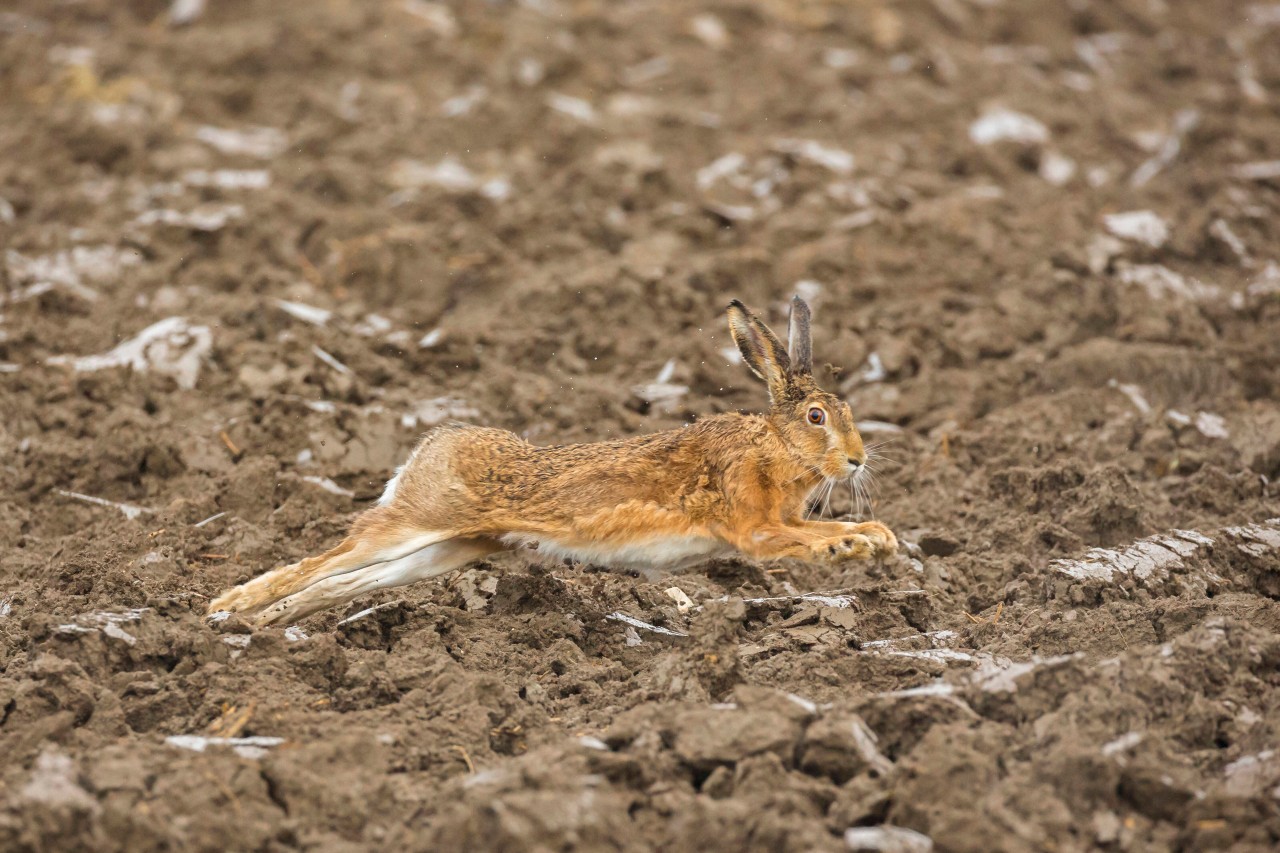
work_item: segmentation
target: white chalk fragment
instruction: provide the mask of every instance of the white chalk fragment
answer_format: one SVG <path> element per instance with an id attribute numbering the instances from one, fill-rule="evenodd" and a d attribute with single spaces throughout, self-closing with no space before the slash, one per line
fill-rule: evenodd
<path id="1" fill-rule="evenodd" d="M 1039 164 L 1038 172 L 1041 178 L 1053 186 L 1060 187 L 1070 182 L 1077 172 L 1077 165 L 1075 161 L 1068 157 L 1053 151 L 1047 151 L 1042 157 Z"/>
<path id="2" fill-rule="evenodd" d="M 233 614 L 229 611 L 215 611 L 206 617 L 208 622 L 215 624 L 227 621 Z"/>
<path id="3" fill-rule="evenodd" d="M 378 314 L 370 313 L 352 327 L 353 332 L 365 337 L 371 337 L 388 334 L 393 327 L 392 321 Z"/>
<path id="4" fill-rule="evenodd" d="M 244 207 L 238 204 L 209 204 L 200 206 L 188 211 L 180 211 L 172 209 L 155 209 L 146 211 L 135 218 L 134 223 L 143 226 L 158 224 L 204 232 L 210 232 L 220 230 L 233 220 L 241 218 L 244 214 Z"/>
<path id="5" fill-rule="evenodd" d="M 996 661 L 980 669 L 972 677 L 974 683 L 981 691 L 989 693 L 1014 693 L 1017 689 L 1017 679 L 1039 669 L 1060 666 L 1071 661 L 1083 658 L 1083 653 L 1076 653 L 1045 657 L 1035 655 L 1028 661 L 1009 663 L 1005 661 Z"/>
<path id="6" fill-rule="evenodd" d="M 577 739 L 578 744 L 585 748 L 600 751 L 608 751 L 609 748 L 605 742 L 595 737 L 587 735 L 579 735 Z"/>
<path id="7" fill-rule="evenodd" d="M 1131 731 L 1107 743 L 1102 746 L 1100 752 L 1105 756 L 1112 756 L 1128 751 L 1142 742 L 1144 736 L 1141 732 Z"/>
<path id="8" fill-rule="evenodd" d="M 58 633 L 71 635 L 80 634 L 91 634 L 100 631 L 107 636 L 120 640 L 131 646 L 136 643 L 136 637 L 124 630 L 121 625 L 139 621 L 144 613 L 148 612 L 150 608 L 134 608 L 121 611 L 98 611 L 77 616 L 72 622 L 60 625 L 55 629 Z"/>
<path id="9" fill-rule="evenodd" d="M 1193 109 L 1179 111 L 1174 117 L 1172 131 L 1164 140 L 1156 153 L 1136 169 L 1130 179 L 1131 187 L 1142 187 L 1174 161 L 1180 152 L 1185 136 L 1198 125 L 1200 118 L 1200 111 Z"/>
<path id="10" fill-rule="evenodd" d="M 752 598 L 742 599 L 747 604 L 761 604 L 773 602 L 805 602 L 840 609 L 844 609 L 858 606 L 858 599 L 854 594 L 831 593 L 805 593 L 803 594 Z M 722 598 L 717 600 L 722 601 L 727 599 Z"/>
<path id="11" fill-rule="evenodd" d="M 823 291 L 823 286 L 820 282 L 810 279 L 805 279 L 797 281 L 792 287 L 795 293 L 807 302 L 812 303 L 818 299 Z"/>
<path id="12" fill-rule="evenodd" d="M 12 204 L 6 199 L 0 196 L 0 223 L 11 224 L 16 221 L 16 211 Z"/>
<path id="13" fill-rule="evenodd" d="M 210 737 L 198 735 L 173 735 L 165 738 L 165 743 L 174 747 L 202 753 L 211 747 L 227 747 L 241 757 L 249 759 L 259 759 L 265 756 L 269 748 L 278 746 L 286 742 L 284 738 L 263 736 L 229 738 L 225 737 Z"/>
<path id="14" fill-rule="evenodd" d="M 294 625 L 286 628 L 284 633 L 287 641 L 292 642 L 298 642 L 306 640 L 310 637 L 305 630 L 298 626 Z"/>
<path id="15" fill-rule="evenodd" d="M 530 57 L 524 57 L 519 60 L 515 69 L 515 75 L 517 82 L 526 87 L 532 87 L 542 82 L 545 76 L 545 66 L 540 60 Z"/>
<path id="16" fill-rule="evenodd" d="M 809 714 L 816 714 L 819 710 L 817 704 L 811 700 L 793 693 L 786 693 L 785 697 L 790 701 L 805 711 Z"/>
<path id="17" fill-rule="evenodd" d="M 682 614 L 689 612 L 695 606 L 686 593 L 678 587 L 670 587 L 663 592 L 676 603 L 677 611 Z"/>
<path id="18" fill-rule="evenodd" d="M 204 170 L 190 170 L 184 173 L 183 182 L 190 186 L 199 187 L 206 187 L 229 190 L 253 190 L 264 189 L 270 186 L 270 173 L 266 170 L 241 170 L 225 169 L 212 171 Z"/>
<path id="19" fill-rule="evenodd" d="M 547 95 L 546 102 L 549 107 L 555 111 L 586 124 L 594 124 L 597 119 L 596 111 L 593 105 L 586 100 L 560 93 L 552 92 Z"/>
<path id="20" fill-rule="evenodd" d="M 1217 218 L 1210 225 L 1208 229 L 1209 234 L 1228 247 L 1231 251 L 1242 264 L 1250 265 L 1250 254 L 1247 246 L 1224 219 Z"/>
<path id="21" fill-rule="evenodd" d="M 469 113 L 487 98 L 488 90 L 484 85 L 474 84 L 467 87 L 463 92 L 444 101 L 441 107 L 441 111 L 444 116 L 451 118 L 463 116 Z"/>
<path id="22" fill-rule="evenodd" d="M 323 362 L 341 374 L 352 374 L 351 369 L 332 355 L 314 344 L 311 349 L 312 353 Z"/>
<path id="23" fill-rule="evenodd" d="M 305 482 L 315 485 L 332 494 L 347 497 L 354 497 L 354 492 L 348 489 L 342 487 L 329 478 L 317 476 L 302 476 L 300 479 Z"/>
<path id="24" fill-rule="evenodd" d="M 1107 215 L 1103 219 L 1104 225 L 1108 232 L 1117 237 L 1146 245 L 1158 249 L 1166 243 L 1171 235 L 1168 223 L 1160 216 L 1148 209 Z"/>
<path id="25" fill-rule="evenodd" d="M 1150 404 L 1146 399 L 1142 392 L 1141 388 L 1137 385 L 1125 383 L 1120 383 L 1113 378 L 1108 381 L 1108 386 L 1119 391 L 1127 397 L 1141 415 L 1150 414 L 1151 408 Z"/>
<path id="26" fill-rule="evenodd" d="M 1200 433 L 1209 438 L 1220 439 L 1226 439 L 1230 437 L 1225 420 L 1221 415 L 1201 411 L 1197 413 L 1193 423 Z"/>
<path id="27" fill-rule="evenodd" d="M 428 2 L 428 0 L 404 0 L 402 9 L 413 17 L 424 24 L 431 31 L 442 38 L 447 39 L 455 38 L 459 31 L 459 26 L 456 18 L 449 6 L 439 2 Z"/>
<path id="28" fill-rule="evenodd" d="M 952 696 L 956 691 L 955 685 L 939 680 L 925 685 L 874 694 L 877 698 L 905 698 L 921 696 Z"/>
<path id="29" fill-rule="evenodd" d="M 168 12 L 169 23 L 173 26 L 182 26 L 190 24 L 202 17 L 206 8 L 206 0 L 172 0 Z"/>
<path id="30" fill-rule="evenodd" d="M 323 326 L 327 324 L 333 315 L 331 311 L 302 303 L 275 298 L 274 303 L 286 313 L 293 317 L 318 326 Z"/>
<path id="31" fill-rule="evenodd" d="M 728 31 L 723 22 L 717 17 L 711 14 L 700 14 L 690 20 L 690 32 L 707 46 L 715 50 L 720 50 L 727 46 L 729 39 Z"/>
<path id="32" fill-rule="evenodd" d="M 801 139 L 778 139 L 773 142 L 773 148 L 778 151 L 808 162 L 814 163 L 840 175 L 848 175 L 853 171 L 855 164 L 854 156 L 846 150 L 835 148 L 813 140 Z"/>
<path id="33" fill-rule="evenodd" d="M 478 178 L 464 165 L 453 156 L 447 156 L 434 165 L 415 160 L 400 160 L 392 168 L 389 179 L 392 184 L 401 188 L 416 188 L 431 186 L 455 192 L 463 192 L 475 189 L 479 184 Z"/>
<path id="34" fill-rule="evenodd" d="M 1259 161 L 1237 165 L 1232 170 L 1232 175 L 1238 178 L 1253 181 L 1266 181 L 1280 179 L 1280 159 L 1271 161 Z"/>
<path id="35" fill-rule="evenodd" d="M 888 825 L 871 827 L 853 827 L 846 830 L 844 836 L 845 845 L 856 853 L 930 853 L 935 848 L 932 839 L 928 836 L 911 829 Z"/>
<path id="36" fill-rule="evenodd" d="M 720 349 L 719 352 L 726 360 L 731 365 L 741 364 L 744 360 L 741 351 L 735 346 L 729 346 Z"/>
<path id="37" fill-rule="evenodd" d="M 62 496 L 101 506 L 113 508 L 122 512 L 128 520 L 135 520 L 143 514 L 154 513 L 151 509 L 126 503 L 112 501 L 98 497 L 68 491 L 61 489 L 55 489 L 54 492 Z"/>
<path id="38" fill-rule="evenodd" d="M 1160 300 L 1171 297 L 1203 302 L 1211 302 L 1220 298 L 1222 290 L 1219 286 L 1189 279 L 1174 271 L 1158 264 L 1132 265 L 1125 264 L 1118 271 L 1118 276 L 1121 282 L 1141 286 L 1152 300 Z"/>
<path id="39" fill-rule="evenodd" d="M 866 764 L 882 776 L 886 776 L 893 770 L 893 765 L 877 748 L 878 738 L 874 732 L 859 718 L 855 718 L 851 726 L 856 751 Z"/>
<path id="40" fill-rule="evenodd" d="M 99 801 L 81 785 L 79 779 L 80 773 L 72 759 L 58 751 L 56 747 L 46 747 L 37 758 L 30 779 L 21 792 L 22 800 L 60 811 L 70 809 L 71 813 L 97 816 L 102 808 Z"/>
<path id="41" fill-rule="evenodd" d="M 120 640 L 131 646 L 135 645 L 137 641 L 135 637 L 121 628 L 115 622 L 109 622 L 102 627 L 102 631 L 104 635 Z"/>
<path id="42" fill-rule="evenodd" d="M 957 632 L 945 629 L 936 631 L 896 638 L 890 638 L 863 642 L 860 646 L 864 649 L 875 649 L 891 647 L 904 643 L 911 642 L 923 639 L 933 644 L 940 642 L 949 642 L 959 638 Z"/>
<path id="43" fill-rule="evenodd" d="M 622 71 L 622 80 L 626 86 L 638 86 L 659 78 L 669 73 L 671 66 L 670 60 L 664 56 L 657 56 L 628 67 Z"/>
<path id="44" fill-rule="evenodd" d="M 1131 577 L 1142 581 L 1163 580 L 1171 570 L 1185 567 L 1182 559 L 1195 554 L 1202 549 L 1213 545 L 1213 540 L 1194 531 L 1174 529 L 1165 534 L 1160 534 L 1144 538 L 1121 550 L 1096 548 L 1089 550 L 1081 559 L 1062 559 L 1050 561 L 1049 568 L 1053 571 L 1076 580 L 1097 580 L 1110 584 Z"/>
<path id="45" fill-rule="evenodd" d="M 1251 297 L 1262 297 L 1280 294 L 1280 265 L 1273 261 L 1268 261 L 1260 275 L 1246 287 L 1246 294 Z"/>
<path id="46" fill-rule="evenodd" d="M 233 659 L 238 657 L 251 643 L 252 637 L 246 634 L 229 634 L 221 636 L 222 642 L 232 649 L 231 656 Z"/>
<path id="47" fill-rule="evenodd" d="M 439 328 L 434 328 L 426 333 L 418 342 L 419 348 L 433 348 L 443 341 L 445 334 L 443 330 Z"/>
<path id="48" fill-rule="evenodd" d="M 677 365 L 676 361 L 673 357 L 666 362 L 654 382 L 637 384 L 630 389 L 636 397 L 651 405 L 659 412 L 668 412 L 674 409 L 681 398 L 689 392 L 689 386 L 670 382 Z"/>
<path id="49" fill-rule="evenodd" d="M 249 156 L 261 159 L 271 159 L 282 153 L 287 145 L 287 139 L 284 133 L 277 128 L 257 126 L 238 130 L 206 126 L 200 126 L 195 133 L 195 138 L 224 154 Z"/>
<path id="50" fill-rule="evenodd" d="M 418 427 L 431 427 L 450 420 L 474 419 L 480 417 L 480 411 L 463 399 L 454 397 L 444 396 L 420 401 L 408 412 L 401 416 L 401 425 L 409 430 Z"/>
<path id="51" fill-rule="evenodd" d="M 6 618 L 10 616 L 12 611 L 12 601 L 11 597 L 6 597 L 4 598 L 0 598 L 0 618 Z"/>
<path id="52" fill-rule="evenodd" d="M 822 52 L 822 62 L 826 67 L 836 70 L 846 70 L 857 66 L 861 61 L 861 54 L 857 50 L 845 48 L 828 48 Z"/>
<path id="53" fill-rule="evenodd" d="M 738 152 L 731 152 L 718 158 L 708 165 L 698 170 L 695 176 L 695 183 L 699 190 L 706 190 L 722 179 L 740 172 L 747 162 L 746 157 Z"/>
<path id="54" fill-rule="evenodd" d="M 98 293 L 89 284 L 110 283 L 118 280 L 126 268 L 140 264 L 142 259 L 140 253 L 135 250 L 123 250 L 107 245 L 79 246 L 45 255 L 29 257 L 11 249 L 5 252 L 5 265 L 11 284 L 17 288 L 9 294 L 7 301 L 14 302 L 33 297 L 55 288 L 63 288 L 90 302 L 98 300 Z"/>
<path id="55" fill-rule="evenodd" d="M 873 351 L 867 355 L 867 362 L 863 369 L 857 374 L 857 381 L 861 384 L 870 384 L 880 382 L 887 378 L 888 374 L 878 353 Z"/>
<path id="56" fill-rule="evenodd" d="M 749 205 L 737 205 L 714 203 L 705 204 L 706 210 L 729 222 L 749 222 L 754 220 L 757 215 L 756 209 Z"/>
<path id="57" fill-rule="evenodd" d="M 608 614 L 605 618 L 609 620 L 621 622 L 633 628 L 667 636 L 686 637 L 687 633 L 648 623 L 618 611 Z"/>
<path id="58" fill-rule="evenodd" d="M 637 632 L 634 627 L 627 625 L 624 630 L 624 642 L 627 647 L 635 647 L 643 644 L 643 641 Z"/>
<path id="59" fill-rule="evenodd" d="M 173 377 L 181 389 L 190 390 L 195 387 L 202 363 L 212 350 L 212 332 L 208 326 L 193 325 L 183 317 L 170 317 L 153 324 L 104 354 L 80 357 L 70 356 L 54 356 L 46 361 L 50 364 L 70 364 L 77 372 L 89 372 L 115 367 L 129 367 L 138 372 L 153 372 Z"/>
<path id="60" fill-rule="evenodd" d="M 1254 556 L 1261 557 L 1280 549 L 1280 518 L 1271 518 L 1263 522 L 1226 528 L 1223 531 L 1244 541 L 1237 543 L 1238 548 Z"/>
<path id="61" fill-rule="evenodd" d="M 990 656 L 978 657 L 970 653 L 948 648 L 922 649 L 890 650 L 882 653 L 891 656 L 930 660 L 942 663 L 961 662 L 976 663 L 982 660 L 989 660 Z"/>
<path id="62" fill-rule="evenodd" d="M 1042 122 L 1028 115 L 1004 108 L 995 108 L 988 111 L 970 125 L 969 134 L 971 141 L 979 145 L 989 145 L 1001 142 L 1011 142 L 1030 145 L 1046 143 L 1049 139 L 1049 130 Z"/>

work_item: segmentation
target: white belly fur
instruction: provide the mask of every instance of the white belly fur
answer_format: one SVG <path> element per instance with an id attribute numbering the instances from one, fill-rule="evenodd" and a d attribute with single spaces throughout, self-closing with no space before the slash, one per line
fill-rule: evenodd
<path id="1" fill-rule="evenodd" d="M 511 532 L 500 540 L 508 546 L 532 545 L 536 543 L 538 553 L 553 559 L 565 559 L 612 568 L 638 571 L 650 580 L 654 579 L 663 571 L 673 571 L 712 557 L 730 553 L 734 550 L 724 542 L 710 537 L 696 536 L 662 536 L 623 545 L 604 543 L 571 546 L 551 539 Z"/>

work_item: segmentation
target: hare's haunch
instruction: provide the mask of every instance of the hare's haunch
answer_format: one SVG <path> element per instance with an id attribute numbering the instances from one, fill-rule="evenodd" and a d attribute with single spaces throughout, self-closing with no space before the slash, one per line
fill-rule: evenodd
<path id="1" fill-rule="evenodd" d="M 705 418 L 685 428 L 623 440 L 581 445 L 537 447 L 506 431 L 460 424 L 446 424 L 427 433 L 389 483 L 379 503 L 358 517 L 347 537 L 329 552 L 266 573 L 222 594 L 209 610 L 241 612 L 260 625 L 291 621 L 366 593 L 438 576 L 502 549 L 531 545 L 552 556 L 647 572 L 680 567 L 735 550 L 760 559 L 790 557 L 828 562 L 885 555 L 898 547 L 894 535 L 884 524 L 805 520 L 806 500 L 818 486 L 860 476 L 868 458 L 847 403 L 819 388 L 813 379 L 809 307 L 797 297 L 793 300 L 787 348 L 765 324 L 736 300 L 728 307 L 730 330 L 749 368 L 767 384 L 772 405 L 765 415 L 724 414 Z"/>

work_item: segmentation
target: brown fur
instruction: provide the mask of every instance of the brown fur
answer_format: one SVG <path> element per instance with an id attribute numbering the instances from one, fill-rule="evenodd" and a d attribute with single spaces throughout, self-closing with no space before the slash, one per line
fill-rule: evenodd
<path id="1" fill-rule="evenodd" d="M 397 478 L 391 500 L 360 515 L 347 538 L 327 553 L 263 575 L 221 595 L 209 609 L 245 612 L 261 625 L 297 618 L 369 591 L 433 576 L 520 542 L 547 542 L 566 552 L 636 557 L 660 541 L 718 542 L 759 559 L 793 557 L 827 562 L 889 553 L 897 547 L 893 534 L 881 523 L 810 522 L 803 519 L 807 497 L 822 481 L 845 476 L 867 457 L 848 405 L 818 387 L 809 373 L 808 307 L 796 298 L 790 340 L 797 367 L 773 332 L 736 300 L 729 308 L 730 328 L 749 367 L 768 384 L 772 405 L 767 415 L 714 415 L 682 429 L 596 444 L 537 447 L 504 430 L 458 424 L 444 425 L 426 434 Z M 826 425 L 809 423 L 809 411 L 817 405 L 825 413 Z"/>

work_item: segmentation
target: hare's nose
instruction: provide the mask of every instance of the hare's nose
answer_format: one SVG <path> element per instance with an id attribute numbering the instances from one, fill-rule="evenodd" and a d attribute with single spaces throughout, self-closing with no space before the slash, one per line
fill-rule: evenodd
<path id="1" fill-rule="evenodd" d="M 848 457 L 847 461 L 850 466 L 855 469 L 859 468 L 864 463 L 852 457 Z"/>

